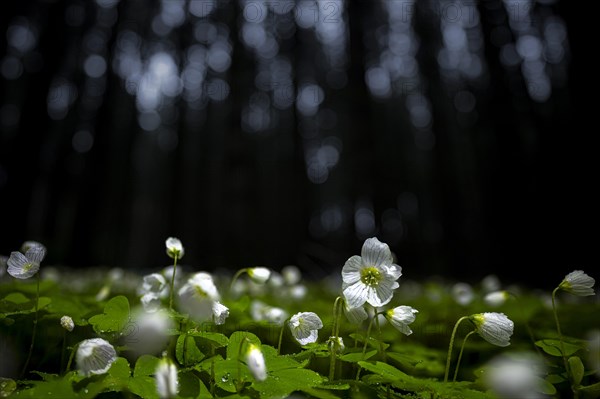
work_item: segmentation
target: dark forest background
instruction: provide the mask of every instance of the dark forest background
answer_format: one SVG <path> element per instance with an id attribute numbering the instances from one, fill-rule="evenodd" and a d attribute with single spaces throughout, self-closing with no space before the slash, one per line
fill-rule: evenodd
<path id="1" fill-rule="evenodd" d="M 33 0 L 1 2 L 0 20 L 0 254 L 8 255 L 26 240 L 40 240 L 49 250 L 45 263 L 81 268 L 107 265 L 139 270 L 155 269 L 168 264 L 163 242 L 169 235 L 181 238 L 187 251 L 183 263 L 204 270 L 264 265 L 277 269 L 293 263 L 314 279 L 339 271 L 349 256 L 359 253 L 363 240 L 374 235 L 391 246 L 407 278 L 424 279 L 434 275 L 474 282 L 493 272 L 503 281 L 553 287 L 572 269 L 596 269 L 596 148 L 589 144 L 597 129 L 590 122 L 598 93 L 587 70 L 592 41 L 580 19 L 582 7 L 567 1 L 319 1 L 248 1 Z"/>

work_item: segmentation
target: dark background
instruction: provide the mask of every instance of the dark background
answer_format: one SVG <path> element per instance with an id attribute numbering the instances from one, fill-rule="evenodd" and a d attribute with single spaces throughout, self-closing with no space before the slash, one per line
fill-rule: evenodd
<path id="1" fill-rule="evenodd" d="M 299 8 L 288 13 L 273 11 L 292 4 L 277 2 L 264 20 L 253 19 L 257 2 L 203 2 L 212 13 L 190 12 L 190 1 L 40 1 L 3 1 L 0 21 L 0 254 L 7 255 L 27 239 L 42 241 L 49 249 L 45 263 L 78 267 L 111 266 L 147 270 L 167 265 L 163 242 L 169 235 L 181 238 L 187 251 L 183 263 L 202 270 L 265 265 L 275 269 L 294 263 L 314 279 L 339 271 L 348 257 L 359 252 L 364 239 L 374 236 L 389 244 L 408 278 L 425 279 L 434 275 L 474 282 L 493 272 L 503 281 L 553 288 L 572 269 L 592 270 L 596 262 L 596 148 L 590 144 L 597 128 L 591 122 L 598 89 L 588 69 L 591 40 L 577 5 L 565 1 L 460 3 L 461 19 L 478 10 L 474 24 L 451 19 L 447 2 L 402 2 L 401 29 L 408 29 L 418 73 L 396 79 L 390 93 L 378 96 L 367 83 L 367 71 L 379 63 L 392 22 L 382 1 L 323 2 L 315 18 L 323 25 L 335 20 L 343 22 L 343 38 L 327 47 L 313 28 L 295 24 Z M 190 63 L 189 49 L 195 45 L 208 51 L 213 44 L 194 29 L 213 26 L 228 51 L 231 64 L 210 66 L 205 56 L 203 80 L 195 96 L 182 93 L 161 96 L 158 105 L 143 108 L 136 100 L 139 81 L 126 81 L 118 72 L 119 51 L 128 54 L 119 33 L 137 32 L 139 57 L 145 67 L 155 53 L 171 54 L 178 76 Z M 478 54 L 484 68 L 475 76 L 441 65 L 440 51 L 459 42 L 444 38 L 442 29 L 447 21 L 463 26 L 471 39 L 478 35 L 482 46 L 470 46 L 465 54 Z M 545 47 L 538 59 L 551 88 L 547 94 L 526 77 L 522 57 L 510 65 L 501 56 L 524 35 L 536 36 Z M 279 45 L 276 54 L 268 54 L 267 42 L 253 50 L 243 38 L 244 23 L 261 25 Z M 558 55 L 547 55 L 549 21 L 567 33 L 558 43 Z M 107 63 L 105 73 L 87 72 L 84 65 L 90 55 L 100 55 Z M 165 9 L 183 4 L 183 18 L 156 22 Z M 426 124 L 410 119 L 415 100 L 430 113 Z M 303 109 L 295 100 L 304 86 L 308 87 Z M 259 75 L 271 82 L 261 85 Z"/>

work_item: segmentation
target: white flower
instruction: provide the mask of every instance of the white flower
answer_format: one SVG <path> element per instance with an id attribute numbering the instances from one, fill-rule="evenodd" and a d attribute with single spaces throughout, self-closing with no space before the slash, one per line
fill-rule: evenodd
<path id="1" fill-rule="evenodd" d="M 469 284 L 465 283 L 456 283 L 452 288 L 452 295 L 455 301 L 460 305 L 465 306 L 472 302 L 475 296 L 472 288 Z"/>
<path id="2" fill-rule="evenodd" d="M 327 342 L 330 350 L 335 352 L 336 353 L 340 354 L 341 352 L 342 354 L 345 349 L 345 345 L 342 337 L 330 336 L 330 337 Z"/>
<path id="3" fill-rule="evenodd" d="M 259 347 L 253 344 L 249 344 L 248 350 L 246 354 L 246 362 L 249 370 L 253 376 L 257 381 L 264 381 L 267 377 L 267 372 L 264 357 Z"/>
<path id="4" fill-rule="evenodd" d="M 145 293 L 149 293 L 149 292 L 158 294 L 166 288 L 167 284 L 166 280 L 161 274 L 157 273 L 153 273 L 143 277 L 143 282 L 142 289 Z"/>
<path id="5" fill-rule="evenodd" d="M 12 276 L 19 279 L 26 279 L 31 277 L 40 269 L 40 264 L 43 260 L 46 254 L 46 248 L 40 244 L 38 245 L 29 246 L 25 254 L 17 251 L 12 252 L 7 262 L 8 267 L 7 271 Z"/>
<path id="6" fill-rule="evenodd" d="M 161 300 L 158 294 L 151 292 L 145 294 L 141 297 L 140 301 L 143 307 L 146 312 L 151 313 L 155 312 L 160 309 L 161 304 Z"/>
<path id="7" fill-rule="evenodd" d="M 584 272 L 580 270 L 575 270 L 567 275 L 560 284 L 559 288 L 574 295 L 579 296 L 586 296 L 595 295 L 593 287 L 595 283 L 595 280 Z"/>
<path id="8" fill-rule="evenodd" d="M 482 287 L 485 292 L 490 292 L 500 290 L 501 284 L 499 279 L 496 275 L 492 274 L 490 274 L 483 278 L 481 282 Z"/>
<path id="9" fill-rule="evenodd" d="M 168 359 L 165 358 L 160 360 L 156 369 L 155 374 L 156 383 L 158 395 L 162 399 L 170 399 L 176 397 L 178 392 L 178 371 L 176 366 Z"/>
<path id="10" fill-rule="evenodd" d="M 489 312 L 477 314 L 471 315 L 469 319 L 474 323 L 477 333 L 488 342 L 495 345 L 503 347 L 510 345 L 510 339 L 514 329 L 514 324 L 504 313 Z"/>
<path id="11" fill-rule="evenodd" d="M 177 259 L 181 259 L 184 255 L 185 252 L 181 242 L 178 238 L 170 237 L 165 241 L 167 255 L 172 258 L 174 259 L 176 257 Z"/>
<path id="12" fill-rule="evenodd" d="M 359 324 L 368 318 L 368 314 L 364 307 L 362 306 L 354 308 L 349 308 L 345 302 L 344 304 L 344 312 L 349 322 L 353 324 Z"/>
<path id="13" fill-rule="evenodd" d="M 379 307 L 389 303 L 392 298 L 394 289 L 398 287 L 397 279 L 401 276 L 401 267 L 393 263 L 392 254 L 387 244 L 382 243 L 376 238 L 368 238 L 362 247 L 361 256 L 353 256 L 347 260 L 342 270 L 343 288 L 343 294 L 347 303 L 350 308 L 356 308 L 363 305 L 366 302 L 375 307 Z"/>
<path id="14" fill-rule="evenodd" d="M 198 321 L 204 321 L 212 319 L 213 315 L 213 302 L 220 300 L 220 297 L 211 275 L 204 272 L 200 272 L 193 275 L 181 288 L 178 293 L 182 310 Z"/>
<path id="15" fill-rule="evenodd" d="M 522 353 L 508 353 L 497 356 L 487 363 L 484 369 L 483 380 L 487 387 L 491 389 L 492 393 L 500 399 L 512 399 L 516 398 L 537 399 L 547 398 L 541 392 L 543 378 L 546 374 L 546 369 L 542 361 L 533 353 L 524 352 Z"/>
<path id="16" fill-rule="evenodd" d="M 287 290 L 289 297 L 295 300 L 299 300 L 304 299 L 307 293 L 307 289 L 306 286 L 299 284 L 292 286 Z"/>
<path id="17" fill-rule="evenodd" d="M 158 354 L 165 349 L 169 341 L 170 336 L 168 331 L 174 327 L 172 319 L 168 315 L 167 311 L 161 310 L 151 313 L 137 309 L 133 315 L 131 325 L 134 327 L 124 333 L 123 341 L 126 346 L 137 355 L 148 354 Z"/>
<path id="18" fill-rule="evenodd" d="M 247 271 L 248 276 L 255 282 L 259 284 L 264 284 L 269 278 L 271 274 L 271 272 L 268 268 L 262 267 L 256 267 L 252 268 L 249 268 Z"/>
<path id="19" fill-rule="evenodd" d="M 21 247 L 20 250 L 22 253 L 26 253 L 29 249 L 36 247 L 42 248 L 44 251 L 45 253 L 46 251 L 46 249 L 44 245 L 39 242 L 30 240 L 24 242 Z"/>
<path id="20" fill-rule="evenodd" d="M 302 345 L 316 342 L 318 335 L 318 330 L 324 326 L 318 315 L 312 312 L 301 312 L 292 316 L 288 323 L 292 334 L 297 341 Z"/>
<path id="21" fill-rule="evenodd" d="M 289 265 L 284 267 L 281 271 L 284 280 L 287 285 L 294 285 L 300 282 L 301 278 L 301 272 L 299 268 L 293 265 Z"/>
<path id="22" fill-rule="evenodd" d="M 221 325 L 225 323 L 225 321 L 229 315 L 229 308 L 222 304 L 218 301 L 214 301 L 212 305 L 213 319 L 214 323 L 217 325 Z"/>
<path id="23" fill-rule="evenodd" d="M 77 350 L 76 357 L 77 364 L 80 371 L 87 376 L 91 374 L 103 374 L 108 371 L 117 358 L 115 349 L 110 343 L 103 339 L 99 338 L 83 340 L 79 345 Z"/>
<path id="24" fill-rule="evenodd" d="M 501 305 L 505 303 L 511 295 L 506 291 L 494 291 L 485 295 L 484 300 L 484 302 L 490 306 L 492 306 L 496 307 Z"/>
<path id="25" fill-rule="evenodd" d="M 416 317 L 417 310 L 409 306 L 399 306 L 395 308 L 390 309 L 385 312 L 385 317 L 394 327 L 407 336 L 413 333 L 411 329 L 410 329 L 408 325 L 415 321 Z"/>
<path id="26" fill-rule="evenodd" d="M 288 316 L 288 313 L 283 310 L 283 309 L 275 307 L 269 307 L 264 311 L 264 316 L 265 320 L 281 327 Z"/>
<path id="27" fill-rule="evenodd" d="M 64 315 L 66 316 L 62 316 L 60 320 L 60 323 L 62 327 L 70 332 L 73 331 L 75 325 L 71 317 Z"/>

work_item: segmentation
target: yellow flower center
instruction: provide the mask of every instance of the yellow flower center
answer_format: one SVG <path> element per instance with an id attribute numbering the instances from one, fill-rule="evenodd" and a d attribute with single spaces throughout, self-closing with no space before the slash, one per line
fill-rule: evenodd
<path id="1" fill-rule="evenodd" d="M 381 273 L 376 267 L 370 266 L 372 267 L 367 267 L 362 269 L 360 273 L 361 277 L 361 281 L 368 286 L 377 286 L 382 279 Z"/>

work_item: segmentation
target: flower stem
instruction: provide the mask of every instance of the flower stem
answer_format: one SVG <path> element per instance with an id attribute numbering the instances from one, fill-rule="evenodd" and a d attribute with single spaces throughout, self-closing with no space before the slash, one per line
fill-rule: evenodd
<path id="1" fill-rule="evenodd" d="M 230 288 L 230 292 L 232 291 L 235 283 L 240 276 L 248 271 L 248 268 L 244 268 L 239 270 L 234 274 L 234 275 L 231 281 Z"/>
<path id="2" fill-rule="evenodd" d="M 286 319 L 283 323 L 281 328 L 278 340 L 277 353 L 277 355 L 280 355 L 281 348 L 284 330 L 286 325 L 287 325 L 289 319 Z"/>
<path id="3" fill-rule="evenodd" d="M 341 315 L 341 306 L 343 306 L 343 300 L 339 295 L 334 302 L 333 311 L 333 321 L 332 332 L 331 336 L 337 340 L 339 332 L 339 327 Z M 335 373 L 336 361 L 336 343 L 331 344 L 330 353 L 329 381 L 333 381 Z"/>
<path id="4" fill-rule="evenodd" d="M 169 310 L 173 310 L 173 306 L 174 288 L 174 284 L 177 267 L 177 264 L 178 256 L 176 253 L 173 259 L 174 259 L 173 269 L 171 278 L 170 287 Z"/>
<path id="5" fill-rule="evenodd" d="M 379 319 L 379 313 L 378 313 L 376 308 L 374 308 L 375 313 L 374 317 L 378 332 L 379 348 L 379 350 L 385 363 L 387 360 L 385 350 L 383 347 L 383 344 L 381 340 L 381 331 Z"/>
<path id="6" fill-rule="evenodd" d="M 473 330 L 466 335 L 462 343 L 461 347 L 457 361 L 453 378 L 453 382 L 455 382 L 457 377 L 458 372 L 465 344 L 467 340 L 470 336 L 476 332 L 477 331 Z"/>
<path id="7" fill-rule="evenodd" d="M 72 349 L 67 365 L 65 371 L 65 373 L 69 372 L 75 353 L 79 345 L 80 344 L 76 344 Z"/>
<path id="8" fill-rule="evenodd" d="M 555 303 L 555 297 L 556 293 L 559 289 L 558 287 L 553 290 L 551 298 L 552 300 L 552 305 L 554 317 L 557 329 L 558 336 L 560 345 L 562 359 L 563 359 L 565 370 L 570 381 L 572 379 L 570 371 L 565 353 L 563 339 L 558 318 L 557 311 Z"/>
<path id="9" fill-rule="evenodd" d="M 31 342 L 28 355 L 22 371 L 20 375 L 24 376 L 29 364 L 32 354 L 34 346 L 36 335 L 38 320 L 38 310 L 39 298 L 40 276 L 39 271 L 36 276 L 36 290 L 35 311 Z"/>
<path id="10" fill-rule="evenodd" d="M 468 319 L 469 316 L 462 316 L 456 323 L 452 332 L 450 341 L 449 346 L 446 365 L 444 380 L 444 382 L 447 382 L 448 378 L 450 365 L 451 357 L 454 341 L 458 326 L 463 320 Z"/>
<path id="11" fill-rule="evenodd" d="M 378 315 L 376 313 L 373 318 L 371 318 L 367 331 L 365 338 L 365 339 L 362 352 L 363 359 L 366 352 L 366 351 L 370 334 L 373 324 L 374 320 L 376 319 Z M 360 376 L 361 369 L 359 366 L 359 368 L 356 375 L 355 380 L 358 381 Z"/>

